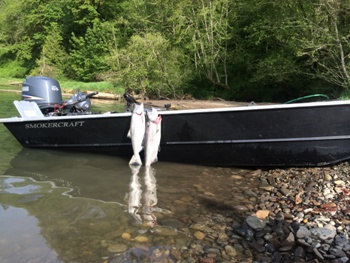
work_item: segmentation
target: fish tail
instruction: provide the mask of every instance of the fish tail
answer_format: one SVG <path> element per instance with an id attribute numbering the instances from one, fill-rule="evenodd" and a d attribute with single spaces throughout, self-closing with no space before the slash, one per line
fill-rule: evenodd
<path id="1" fill-rule="evenodd" d="M 131 159 L 129 163 L 131 165 L 142 165 L 142 161 L 140 155 L 138 154 L 134 154 Z"/>
<path id="2" fill-rule="evenodd" d="M 158 162 L 158 158 L 156 156 L 155 159 L 152 161 L 146 163 L 145 166 L 148 167 L 157 162 Z"/>

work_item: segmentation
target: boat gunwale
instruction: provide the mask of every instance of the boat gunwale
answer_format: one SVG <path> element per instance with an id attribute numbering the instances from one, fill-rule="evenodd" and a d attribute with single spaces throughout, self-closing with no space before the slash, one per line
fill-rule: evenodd
<path id="1" fill-rule="evenodd" d="M 333 106 L 350 105 L 350 100 L 336 100 L 334 101 L 310 102 L 302 103 L 280 104 L 258 105 L 237 106 L 225 107 L 212 108 L 198 109 L 190 109 L 168 110 L 160 110 L 158 111 L 160 115 L 167 115 L 190 114 L 205 113 L 228 112 L 250 111 L 267 110 L 289 109 L 298 108 L 325 107 L 329 106 Z M 6 118 L 0 118 L 0 123 L 24 122 L 47 121 L 56 121 L 78 119 L 90 119 L 103 118 L 130 117 L 132 114 L 132 112 L 104 112 L 106 113 L 101 113 L 81 115 L 51 116 L 47 116 L 35 118 L 10 117 Z"/>

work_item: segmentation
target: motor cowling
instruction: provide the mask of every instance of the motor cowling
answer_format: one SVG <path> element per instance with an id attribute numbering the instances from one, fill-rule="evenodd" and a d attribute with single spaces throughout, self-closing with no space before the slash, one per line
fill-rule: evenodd
<path id="1" fill-rule="evenodd" d="M 91 106 L 91 102 L 89 98 L 83 93 L 78 90 L 71 98 L 66 101 L 67 106 L 72 108 L 69 110 L 72 112 L 87 112 L 89 111 Z"/>
<path id="2" fill-rule="evenodd" d="M 54 105 L 62 103 L 62 95 L 60 86 L 57 80 L 48 77 L 42 76 L 30 76 L 23 82 L 22 89 L 22 100 L 36 102 L 43 113 L 46 114 L 54 109 Z"/>

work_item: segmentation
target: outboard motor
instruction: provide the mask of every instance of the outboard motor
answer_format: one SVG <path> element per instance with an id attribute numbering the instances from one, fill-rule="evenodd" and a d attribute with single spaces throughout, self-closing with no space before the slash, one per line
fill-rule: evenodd
<path id="1" fill-rule="evenodd" d="M 70 112 L 73 113 L 73 112 L 78 113 L 88 112 L 89 111 L 91 106 L 91 102 L 88 96 L 78 90 L 71 98 L 64 102 L 67 107 L 70 108 Z M 92 96 L 98 93 L 96 93 L 96 91 L 95 93 L 90 94 L 88 94 Z"/>
<path id="2" fill-rule="evenodd" d="M 55 104 L 62 104 L 62 95 L 60 87 L 58 81 L 48 77 L 40 76 L 30 76 L 23 82 L 22 89 L 22 100 L 33 101 L 37 103 L 44 115 L 54 110 Z"/>

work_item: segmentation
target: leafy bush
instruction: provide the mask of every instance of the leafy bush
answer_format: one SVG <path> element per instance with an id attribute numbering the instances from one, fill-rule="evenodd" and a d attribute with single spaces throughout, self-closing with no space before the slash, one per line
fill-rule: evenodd
<path id="1" fill-rule="evenodd" d="M 27 72 L 27 69 L 21 65 L 18 61 L 14 60 L 1 65 L 0 70 L 0 77 L 3 78 L 24 78 Z"/>

